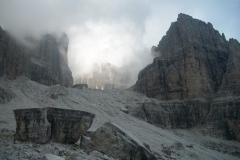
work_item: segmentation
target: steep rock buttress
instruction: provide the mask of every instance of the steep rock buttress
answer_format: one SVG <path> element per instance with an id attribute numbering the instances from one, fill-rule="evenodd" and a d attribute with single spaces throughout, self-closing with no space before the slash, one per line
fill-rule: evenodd
<path id="1" fill-rule="evenodd" d="M 152 49 L 156 57 L 153 62 L 139 73 L 137 82 L 134 87 L 135 91 L 138 91 L 144 93 L 149 97 L 153 97 L 162 100 L 171 100 L 176 99 L 181 100 L 199 98 L 213 98 L 217 96 L 236 95 L 240 95 L 239 89 L 240 85 L 240 55 L 239 51 L 240 45 L 237 40 L 231 39 L 228 42 L 225 38 L 224 34 L 220 35 L 218 31 L 214 29 L 211 23 L 206 23 L 200 20 L 194 19 L 190 16 L 183 14 L 179 14 L 177 21 L 172 23 L 166 34 L 159 43 L 157 47 L 153 47 Z"/>
<path id="2" fill-rule="evenodd" d="M 63 34 L 59 37 L 48 34 L 42 36 L 41 40 L 31 40 L 32 49 L 27 47 L 13 38 L 5 31 L 0 28 L 0 76 L 6 76 L 11 79 L 14 79 L 20 75 L 24 75 L 30 79 L 45 85 L 49 85 L 60 84 L 66 86 L 72 86 L 73 82 L 72 74 L 68 66 L 67 54 L 68 46 L 68 38 L 66 34 Z"/>

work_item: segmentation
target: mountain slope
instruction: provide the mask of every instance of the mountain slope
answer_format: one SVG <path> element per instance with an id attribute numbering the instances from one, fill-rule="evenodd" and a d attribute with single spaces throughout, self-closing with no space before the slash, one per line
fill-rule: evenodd
<path id="1" fill-rule="evenodd" d="M 0 87 L 7 92 L 15 95 L 10 101 L 0 104 L 0 117 L 2 137 L 6 139 L 1 142 L 6 142 L 1 145 L 2 152 L 6 151 L 5 143 L 12 147 L 13 135 L 16 125 L 14 117 L 13 110 L 21 108 L 52 107 L 81 110 L 93 113 L 96 115 L 90 131 L 94 131 L 106 122 L 113 122 L 132 133 L 134 135 L 144 143 L 148 144 L 150 148 L 159 159 L 169 159 L 170 157 L 178 159 L 238 159 L 240 146 L 238 142 L 212 138 L 208 136 L 204 136 L 201 128 L 199 127 L 187 130 L 175 129 L 166 129 L 160 128 L 145 122 L 121 111 L 121 108 L 128 106 L 135 107 L 144 102 L 149 102 L 159 103 L 162 102 L 155 99 L 146 98 L 146 96 L 127 90 L 118 90 L 106 91 L 86 89 L 66 88 L 58 85 L 49 87 L 37 83 L 30 80 L 22 76 L 14 80 L 8 80 L 4 78 L 0 78 Z M 26 152 L 42 156 L 50 151 L 43 148 L 49 145 L 44 145 L 37 147 L 43 150 L 43 152 L 39 153 L 32 148 L 25 147 Z M 51 146 L 63 147 L 72 154 L 78 151 L 79 155 L 82 151 L 78 148 L 74 150 L 68 149 L 68 146 L 52 143 Z M 3 134 L 5 129 L 12 131 L 7 134 L 8 138 Z M 58 95 L 58 99 L 51 99 L 52 94 Z M 17 144 L 23 147 L 26 143 Z M 18 152 L 13 151 L 13 155 Z M 6 155 L 2 153 L 0 156 Z"/>

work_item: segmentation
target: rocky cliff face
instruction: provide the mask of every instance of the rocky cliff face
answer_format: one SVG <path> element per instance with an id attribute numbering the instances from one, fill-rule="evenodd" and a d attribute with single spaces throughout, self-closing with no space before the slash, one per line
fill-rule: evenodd
<path id="1" fill-rule="evenodd" d="M 17 76 L 24 75 L 29 78 L 42 84 L 49 85 L 60 84 L 66 86 L 72 86 L 73 80 L 71 72 L 68 66 L 67 58 L 68 42 L 68 38 L 66 34 L 64 34 L 60 37 L 55 36 L 47 34 L 43 36 L 41 40 L 37 41 L 31 41 L 32 50 L 30 49 L 13 38 L 6 32 L 0 28 L 0 75 L 2 76 L 4 75 L 11 79 L 15 79 Z"/>
<path id="2" fill-rule="evenodd" d="M 150 103 L 140 104 L 140 107 L 133 108 L 129 110 L 129 114 L 139 118 L 157 126 L 169 128 L 187 128 L 199 126 L 204 128 L 204 133 L 221 138 L 232 139 L 240 141 L 240 125 L 239 112 L 240 108 L 239 103 L 240 89 L 240 43 L 235 39 L 226 40 L 224 34 L 220 35 L 218 31 L 214 29 L 210 23 L 206 23 L 183 14 L 179 14 L 177 21 L 171 24 L 170 28 L 160 42 L 157 47 L 153 46 L 151 50 L 152 55 L 156 56 L 151 64 L 144 68 L 138 75 L 138 80 L 134 86 L 134 90 L 144 93 L 149 97 L 153 97 L 162 100 L 168 100 L 158 104 Z"/>
<path id="3" fill-rule="evenodd" d="M 149 123 L 160 127 L 167 128 L 180 128 L 185 129 L 195 127 L 197 126 L 202 129 L 202 133 L 216 137 L 225 139 L 234 140 L 240 141 L 240 111 L 239 113 L 240 107 L 239 99 L 235 99 L 237 100 L 215 101 L 212 102 L 208 101 L 193 100 L 183 101 L 170 101 L 158 103 L 152 102 L 147 102 L 137 105 L 129 110 L 129 114 L 139 118 Z"/>
<path id="4" fill-rule="evenodd" d="M 179 100 L 199 98 L 210 98 L 235 95 L 240 95 L 239 89 L 240 83 L 240 69 L 240 55 L 239 51 L 240 45 L 237 40 L 231 39 L 228 42 L 225 38 L 224 34 L 220 35 L 218 31 L 214 29 L 212 25 L 196 19 L 184 14 L 179 14 L 177 21 L 172 23 L 166 34 L 159 43 L 157 47 L 152 47 L 152 53 L 157 56 L 152 63 L 140 72 L 138 76 L 138 80 L 133 88 L 137 91 L 147 94 L 148 97 L 152 97 L 164 100 L 181 99 Z"/>

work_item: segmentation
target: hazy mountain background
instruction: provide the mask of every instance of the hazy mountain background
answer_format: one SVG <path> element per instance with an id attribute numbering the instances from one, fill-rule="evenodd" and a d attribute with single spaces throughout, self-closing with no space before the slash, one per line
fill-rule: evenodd
<path id="1" fill-rule="evenodd" d="M 156 45 L 167 30 L 172 22 L 176 20 L 176 15 L 181 12 L 188 14 L 194 17 L 213 24 L 214 28 L 224 33 L 227 39 L 233 37 L 240 40 L 239 27 L 240 23 L 239 16 L 240 1 L 236 0 L 226 1 L 228 0 L 196 1 L 187 0 L 181 1 L 174 0 L 168 1 L 149 0 L 151 1 L 137 0 L 106 1 L 108 0 L 99 1 L 95 0 L 87 1 L 79 0 L 81 1 L 45 0 L 39 1 L 23 0 L 19 1 L 15 0 L 10 1 L 6 0 L 0 1 L 0 24 L 3 29 L 8 31 L 16 37 L 20 39 L 30 35 L 38 40 L 42 34 L 49 33 L 58 33 L 65 32 L 68 36 L 70 40 L 69 45 L 68 56 L 69 66 L 75 78 L 92 70 L 94 64 L 110 63 L 117 67 L 127 68 L 131 76 L 131 85 L 136 81 L 138 72 L 153 60 L 150 51 L 152 45 Z M 124 67 L 124 65 L 132 67 Z"/>

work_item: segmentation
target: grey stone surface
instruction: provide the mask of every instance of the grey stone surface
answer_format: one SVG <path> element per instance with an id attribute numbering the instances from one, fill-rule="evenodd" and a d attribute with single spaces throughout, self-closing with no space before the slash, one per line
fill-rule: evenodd
<path id="1" fill-rule="evenodd" d="M 110 157 L 112 157 L 118 159 L 124 159 L 128 160 L 132 159 L 141 160 L 146 159 L 152 160 L 157 159 L 152 154 L 135 136 L 131 135 L 131 133 L 125 130 L 119 126 L 113 123 L 108 122 L 103 125 L 103 126 L 96 130 L 96 131 L 92 137 L 91 136 L 90 142 L 86 150 L 89 153 L 95 150 L 105 154 Z"/>

